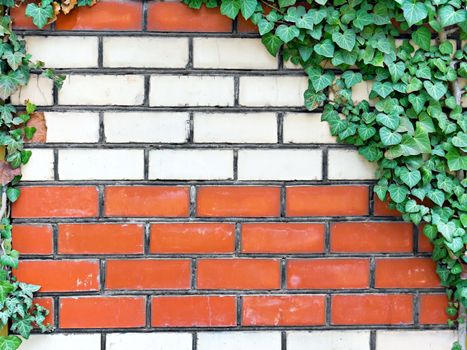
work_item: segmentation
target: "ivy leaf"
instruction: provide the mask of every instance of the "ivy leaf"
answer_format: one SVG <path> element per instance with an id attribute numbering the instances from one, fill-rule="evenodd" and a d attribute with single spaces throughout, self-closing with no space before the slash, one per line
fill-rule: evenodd
<path id="1" fill-rule="evenodd" d="M 398 133 L 389 129 L 386 127 L 382 127 L 379 131 L 380 137 L 383 144 L 383 145 L 387 146 L 396 145 L 400 143 L 402 139 L 402 136 Z"/>
<path id="2" fill-rule="evenodd" d="M 25 15 L 32 18 L 34 24 L 40 29 L 44 27 L 53 16 L 53 9 L 49 1 L 48 3 L 44 1 L 40 7 L 34 3 L 29 3 L 26 8 Z M 226 0 L 225 2 L 230 1 L 234 2 L 232 0 Z M 224 4 L 224 0 L 223 3 Z"/>
<path id="3" fill-rule="evenodd" d="M 397 63 L 391 63 L 388 65 L 388 69 L 391 76 L 392 80 L 394 83 L 398 81 L 403 77 L 406 66 L 403 62 L 399 62 Z"/>
<path id="4" fill-rule="evenodd" d="M 15 350 L 19 348 L 22 342 L 20 338 L 17 336 L 1 336 L 0 339 L 0 350 Z"/>
<path id="5" fill-rule="evenodd" d="M 385 82 L 383 83 L 378 81 L 373 84 L 372 91 L 373 91 L 377 94 L 383 98 L 385 98 L 391 94 L 394 91 L 393 86 L 390 82 Z"/>
<path id="6" fill-rule="evenodd" d="M 269 33 L 264 36 L 261 39 L 266 48 L 271 55 L 276 56 L 280 48 L 283 44 L 283 41 L 277 36 L 271 33 Z"/>
<path id="7" fill-rule="evenodd" d="M 316 10 L 313 9 L 309 10 L 309 14 L 310 12 L 313 18 L 313 22 L 315 25 L 320 24 L 327 15 L 327 11 L 324 9 Z"/>
<path id="8" fill-rule="evenodd" d="M 311 68 L 307 70 L 307 72 L 313 87 L 317 92 L 322 90 L 331 85 L 334 80 L 334 73 L 332 72 L 327 72 L 323 74 L 323 72 L 321 68 Z"/>
<path id="9" fill-rule="evenodd" d="M 334 45 L 330 39 L 326 39 L 326 40 L 320 42 L 316 44 L 315 44 L 313 48 L 315 52 L 322 56 L 330 58 L 334 56 Z"/>
<path id="10" fill-rule="evenodd" d="M 5 100 L 13 94 L 18 88 L 18 84 L 16 80 L 11 75 L 11 74 L 6 75 L 1 73 L 0 78 L 0 99 Z"/>
<path id="11" fill-rule="evenodd" d="M 6 192 L 8 200 L 9 200 L 14 203 L 19 197 L 20 193 L 20 190 L 17 188 L 9 187 Z"/>
<path id="12" fill-rule="evenodd" d="M 455 238 L 451 241 L 453 242 L 447 242 L 445 243 L 448 248 L 453 252 L 456 253 L 460 251 L 464 248 L 464 244 L 462 239 L 458 237 Z"/>
<path id="13" fill-rule="evenodd" d="M 467 170 L 467 156 L 461 155 L 457 149 L 453 148 L 447 152 L 446 157 L 448 164 L 449 170 L 453 171 L 466 170 Z"/>
<path id="14" fill-rule="evenodd" d="M 263 36 L 268 33 L 274 28 L 274 24 L 265 19 L 261 19 L 258 23 L 258 29 L 261 36 Z"/>
<path id="15" fill-rule="evenodd" d="M 28 318 L 18 320 L 13 322 L 12 327 L 11 327 L 13 331 L 18 332 L 23 338 L 28 339 L 30 334 L 33 327 L 31 323 L 31 317 L 26 317 Z"/>
<path id="16" fill-rule="evenodd" d="M 414 187 L 416 185 L 420 182 L 421 178 L 421 174 L 420 171 L 416 170 L 410 171 L 406 168 L 403 168 L 400 175 L 401 180 L 410 188 Z"/>
<path id="17" fill-rule="evenodd" d="M 446 94 L 447 90 L 447 88 L 444 83 L 438 82 L 437 81 L 434 85 L 431 81 L 425 81 L 424 80 L 423 85 L 428 93 L 433 99 L 437 101 Z"/>
<path id="18" fill-rule="evenodd" d="M 372 137 L 376 134 L 376 130 L 374 127 L 363 124 L 361 124 L 358 128 L 358 134 L 363 141 L 365 141 L 371 138 Z"/>
<path id="19" fill-rule="evenodd" d="M 407 0 L 403 3 L 402 8 L 404 17 L 408 23 L 409 27 L 419 22 L 428 16 L 428 12 L 426 7 L 423 3 L 415 2 L 416 3 L 409 1 L 411 0 Z"/>
<path id="20" fill-rule="evenodd" d="M 282 24 L 278 26 L 275 32 L 278 37 L 285 43 L 289 42 L 300 35 L 300 30 L 295 26 L 294 25 L 290 26 Z"/>
<path id="21" fill-rule="evenodd" d="M 376 116 L 376 120 L 383 125 L 390 129 L 395 130 L 399 127 L 400 122 L 400 118 L 398 115 L 392 114 L 388 114 L 380 113 Z"/>
<path id="22" fill-rule="evenodd" d="M 314 20 L 313 15 L 312 13 L 308 13 L 304 15 L 296 21 L 296 26 L 299 28 L 307 29 L 312 30 L 314 25 Z"/>
<path id="23" fill-rule="evenodd" d="M 319 107 L 327 98 L 325 94 L 321 92 L 317 92 L 311 90 L 313 89 L 308 89 L 304 94 L 305 102 L 305 106 L 307 110 L 311 111 Z"/>
<path id="24" fill-rule="evenodd" d="M 359 83 L 363 80 L 362 74 L 360 73 L 356 73 L 352 71 L 348 70 L 342 74 L 342 77 L 344 80 L 346 87 L 350 89 L 353 86 Z"/>
<path id="25" fill-rule="evenodd" d="M 8 254 L 4 254 L 0 256 L 0 263 L 5 266 L 7 266 L 13 268 L 17 268 L 18 266 L 19 251 L 13 250 Z"/>
<path id="26" fill-rule="evenodd" d="M 417 45 L 421 48 L 426 51 L 429 51 L 431 46 L 431 33 L 429 29 L 423 26 L 412 33 L 412 39 L 416 45 Z"/>
<path id="27" fill-rule="evenodd" d="M 242 14 L 242 15 L 245 19 L 249 19 L 253 14 L 255 11 L 256 7 L 258 3 L 257 0 L 241 0 L 240 3 L 240 10 Z"/>
<path id="28" fill-rule="evenodd" d="M 402 203 L 407 197 L 409 193 L 409 190 L 404 186 L 400 186 L 395 184 L 391 184 L 389 187 L 389 193 L 392 200 L 397 203 Z"/>
<path id="29" fill-rule="evenodd" d="M 426 97 L 421 94 L 417 95 L 413 94 L 410 94 L 408 97 L 409 102 L 410 102 L 414 109 L 417 114 L 418 114 L 424 109 L 424 105 L 426 101 Z"/>
<path id="30" fill-rule="evenodd" d="M 427 197 L 439 206 L 442 206 L 445 200 L 445 196 L 443 192 L 440 190 L 435 189 L 435 190 L 428 192 Z"/>
<path id="31" fill-rule="evenodd" d="M 17 70 L 20 65 L 22 64 L 22 60 L 24 56 L 24 54 L 20 52 L 14 52 L 10 50 L 8 51 L 7 51 L 3 54 L 2 58 L 6 60 L 8 64 L 13 70 Z"/>
<path id="32" fill-rule="evenodd" d="M 356 41 L 356 36 L 353 30 L 347 29 L 342 33 L 338 32 L 334 32 L 332 35 L 332 39 L 337 45 L 343 49 L 348 51 L 352 51 L 355 45 Z"/>
<path id="33" fill-rule="evenodd" d="M 453 7 L 449 5 L 444 5 L 446 6 L 441 7 L 438 12 L 441 25 L 445 27 L 466 21 L 467 19 L 467 11 L 463 9 L 459 10 L 456 11 Z"/>
<path id="34" fill-rule="evenodd" d="M 375 162 L 379 160 L 383 157 L 383 153 L 375 143 L 373 143 L 366 146 L 359 148 L 359 154 L 360 154 L 366 159 L 371 162 Z"/>
<path id="35" fill-rule="evenodd" d="M 296 0 L 279 0 L 279 5 L 282 9 L 284 7 L 293 6 L 296 2 Z"/>

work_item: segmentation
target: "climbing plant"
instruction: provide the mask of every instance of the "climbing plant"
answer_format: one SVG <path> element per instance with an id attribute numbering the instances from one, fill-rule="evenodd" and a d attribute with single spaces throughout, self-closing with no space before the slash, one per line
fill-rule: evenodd
<path id="1" fill-rule="evenodd" d="M 462 108 L 463 89 L 461 79 L 467 78 L 467 45 L 461 46 L 462 40 L 467 40 L 467 13 L 465 0 L 309 0 L 298 3 L 294 0 L 183 0 L 188 6 L 198 9 L 204 4 L 210 8 L 220 6 L 221 13 L 233 19 L 241 15 L 255 24 L 267 50 L 275 56 L 281 52 L 284 59 L 302 67 L 309 78 L 308 88 L 304 95 L 307 110 L 322 109 L 322 120 L 329 122 L 331 132 L 340 142 L 356 146 L 362 156 L 378 165 L 377 175 L 378 181 L 374 188 L 376 195 L 402 214 L 404 220 L 423 226 L 423 232 L 434 245 L 433 258 L 437 263 L 437 272 L 449 298 L 447 313 L 451 316 L 458 316 L 460 339 L 452 349 L 465 349 L 465 307 L 467 303 L 467 260 L 466 251 L 467 201 L 465 173 L 467 169 L 467 114 Z M 359 102 L 353 100 L 352 89 L 361 84 L 371 85 L 368 99 Z"/>
<path id="2" fill-rule="evenodd" d="M 44 119 L 43 114 L 36 112 L 36 107 L 32 102 L 26 101 L 24 108 L 18 108 L 13 105 L 11 100 L 21 87 L 27 85 L 33 74 L 39 74 L 52 79 L 59 88 L 62 84 L 64 77 L 55 75 L 51 70 L 43 68 L 44 64 L 40 62 L 31 62 L 31 56 L 26 51 L 25 41 L 18 37 L 13 31 L 10 13 L 11 8 L 22 5 L 24 1 L 6 0 L 0 0 L 0 35 L 1 39 L 0 48 L 0 179 L 1 186 L 0 221 L 0 327 L 1 331 L 0 342 L 0 350 L 16 350 L 22 342 L 21 337 L 27 339 L 34 325 L 45 332 L 48 328 L 44 323 L 48 312 L 45 308 L 33 302 L 33 293 L 39 290 L 39 286 L 23 283 L 16 280 L 11 270 L 18 266 L 19 253 L 12 248 L 11 225 L 9 219 L 9 202 L 16 202 L 21 192 L 16 186 L 21 178 L 20 166 L 27 163 L 31 156 L 32 152 L 24 148 L 26 141 L 33 139 L 35 133 L 40 134 L 45 132 Z M 55 20 L 58 14 L 62 12 L 66 14 L 76 6 L 92 5 L 94 0 L 68 0 L 58 1 L 44 0 L 39 3 L 31 2 L 26 5 L 26 15 L 32 18 L 33 22 L 37 27 L 41 28 Z M 12 331 L 18 335 L 8 335 L 8 328 Z"/>

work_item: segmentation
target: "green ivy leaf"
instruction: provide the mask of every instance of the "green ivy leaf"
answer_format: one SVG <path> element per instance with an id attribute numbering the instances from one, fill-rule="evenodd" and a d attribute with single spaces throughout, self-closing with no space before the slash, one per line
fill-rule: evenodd
<path id="1" fill-rule="evenodd" d="M 253 14 L 255 12 L 258 1 L 256 0 L 240 0 L 240 10 L 242 14 L 243 17 L 248 20 Z"/>
<path id="2" fill-rule="evenodd" d="M 375 93 L 383 98 L 385 98 L 391 94 L 394 91 L 393 86 L 390 82 L 385 82 L 383 83 L 378 81 L 373 84 L 372 91 L 376 92 Z"/>
<path id="3" fill-rule="evenodd" d="M 315 52 L 322 56 L 330 58 L 334 56 L 334 45 L 330 39 L 326 39 L 326 40 L 320 42 L 316 44 L 315 44 L 313 48 Z"/>
<path id="4" fill-rule="evenodd" d="M 431 46 L 431 33 L 429 29 L 423 26 L 412 33 L 412 39 L 416 45 L 417 45 L 421 48 L 426 51 L 429 51 Z"/>
<path id="5" fill-rule="evenodd" d="M 410 188 L 412 188 L 417 185 L 420 181 L 421 179 L 421 175 L 420 171 L 416 170 L 410 171 L 406 168 L 403 168 L 400 175 L 401 180 Z"/>
<path id="6" fill-rule="evenodd" d="M 25 15 L 32 18 L 33 22 L 38 28 L 42 29 L 48 22 L 53 16 L 53 10 L 52 6 L 49 1 L 43 1 L 40 7 L 34 3 L 29 3 L 26 8 Z M 226 0 L 231 1 L 233 0 Z"/>
<path id="7" fill-rule="evenodd" d="M 444 193 L 440 190 L 435 189 L 435 190 L 428 192 L 427 197 L 431 200 L 436 204 L 440 206 L 442 206 L 445 200 L 445 196 Z"/>
<path id="8" fill-rule="evenodd" d="M 261 19 L 258 23 L 258 29 L 261 36 L 263 36 L 268 33 L 274 28 L 274 24 L 265 19 Z"/>
<path id="9" fill-rule="evenodd" d="M 334 73 L 329 71 L 324 73 L 323 72 L 321 68 L 311 68 L 307 70 L 308 75 L 312 84 L 313 88 L 318 92 L 326 88 L 331 85 L 334 80 Z"/>
<path id="10" fill-rule="evenodd" d="M 376 130 L 374 127 L 363 124 L 361 124 L 358 128 L 358 134 L 362 139 L 364 141 L 368 140 L 376 134 Z"/>
<path id="11" fill-rule="evenodd" d="M 399 127 L 400 122 L 400 118 L 398 115 L 392 114 L 388 114 L 380 113 L 376 116 L 376 120 L 381 124 L 385 126 L 390 129 L 395 130 Z"/>
<path id="12" fill-rule="evenodd" d="M 410 94 L 408 97 L 409 102 L 410 102 L 414 109 L 417 114 L 418 114 L 424 109 L 424 105 L 426 101 L 426 97 L 421 94 L 416 95 L 414 94 Z"/>
<path id="13" fill-rule="evenodd" d="M 15 350 L 19 348 L 22 342 L 20 338 L 17 336 L 4 336 L 0 337 L 0 350 Z"/>
<path id="14" fill-rule="evenodd" d="M 19 255 L 18 251 L 14 250 L 13 250 L 8 254 L 4 254 L 0 256 L 0 262 L 2 265 L 7 266 L 13 268 L 17 268 L 18 266 L 18 261 Z"/>
<path id="15" fill-rule="evenodd" d="M 456 253 L 460 251 L 464 248 L 464 244 L 462 239 L 458 237 L 455 238 L 451 241 L 453 242 L 447 242 L 445 243 L 448 248 L 453 252 Z"/>
<path id="16" fill-rule="evenodd" d="M 355 85 L 361 82 L 362 82 L 363 78 L 361 73 L 356 73 L 350 70 L 345 72 L 341 75 L 344 80 L 346 87 L 350 89 L 351 88 Z"/>
<path id="17" fill-rule="evenodd" d="M 264 36 L 261 39 L 266 48 L 271 55 L 276 56 L 280 48 L 283 44 L 284 42 L 277 36 L 271 33 L 269 33 Z"/>
<path id="18" fill-rule="evenodd" d="M 452 148 L 447 152 L 446 157 L 448 164 L 449 170 L 453 171 L 466 170 L 467 170 L 467 156 L 463 155 L 461 155 L 459 151 L 456 149 Z"/>
<path id="19" fill-rule="evenodd" d="M 314 26 L 314 17 L 312 13 L 307 13 L 301 17 L 296 21 L 296 25 L 298 28 L 309 29 L 307 30 L 312 30 Z"/>
<path id="20" fill-rule="evenodd" d="M 14 202 L 18 199 L 20 194 L 20 190 L 17 188 L 9 187 L 7 190 L 7 195 L 8 199 L 12 202 Z"/>
<path id="21" fill-rule="evenodd" d="M 404 186 L 400 186 L 395 184 L 391 184 L 389 187 L 389 193 L 392 200 L 397 203 L 402 203 L 407 197 L 409 193 L 409 190 Z"/>
<path id="22" fill-rule="evenodd" d="M 9 74 L 8 75 L 2 74 L 0 76 L 0 99 L 5 100 L 13 94 L 18 88 L 18 84 L 16 80 Z"/>
<path id="23" fill-rule="evenodd" d="M 424 80 L 423 85 L 428 93 L 433 99 L 437 101 L 438 100 L 445 95 L 447 91 L 447 87 L 442 83 L 437 81 L 434 85 L 431 81 L 425 81 Z"/>
<path id="24" fill-rule="evenodd" d="M 387 146 L 396 145 L 400 143 L 402 139 L 402 136 L 398 133 L 389 129 L 386 127 L 382 127 L 379 131 L 380 137 L 383 144 L 383 145 Z"/>
<path id="25" fill-rule="evenodd" d="M 297 27 L 293 25 L 289 26 L 284 24 L 280 24 L 277 28 L 275 32 L 278 37 L 285 43 L 289 42 L 300 35 L 300 31 Z"/>
<path id="26" fill-rule="evenodd" d="M 279 6 L 282 8 L 291 6 L 295 5 L 296 1 L 297 0 L 279 0 Z"/>
<path id="27" fill-rule="evenodd" d="M 332 39 L 337 45 L 343 49 L 348 51 L 352 51 L 355 46 L 356 40 L 356 36 L 354 31 L 350 29 L 346 29 L 343 33 L 338 32 L 334 32 L 332 35 Z"/>
<path id="28" fill-rule="evenodd" d="M 467 12 L 465 9 L 457 10 L 457 11 L 450 5 L 445 5 L 439 9 L 438 15 L 439 15 L 440 22 L 443 27 L 445 27 L 466 21 L 467 19 Z"/>
<path id="29" fill-rule="evenodd" d="M 422 3 L 417 2 L 413 2 L 409 0 L 405 0 L 402 6 L 404 16 L 409 26 L 409 27 L 419 22 L 428 16 L 428 12 L 426 6 Z"/>
<path id="30" fill-rule="evenodd" d="M 404 75 L 405 69 L 406 69 L 406 65 L 402 62 L 398 62 L 396 63 L 392 63 L 388 64 L 388 69 L 394 83 L 400 80 Z"/>

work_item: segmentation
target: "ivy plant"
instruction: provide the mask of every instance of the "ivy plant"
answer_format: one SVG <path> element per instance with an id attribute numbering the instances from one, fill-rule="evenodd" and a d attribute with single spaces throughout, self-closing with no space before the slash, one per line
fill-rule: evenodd
<path id="1" fill-rule="evenodd" d="M 462 106 L 464 91 L 459 80 L 467 78 L 467 45 L 461 46 L 461 40 L 467 40 L 467 19 L 466 2 L 460 0 L 308 0 L 298 3 L 294 0 L 183 0 L 189 7 L 199 9 L 203 4 L 210 8 L 219 6 L 221 13 L 233 19 L 240 15 L 254 23 L 267 50 L 275 56 L 281 53 L 284 59 L 302 67 L 309 79 L 308 88 L 304 95 L 304 104 L 308 110 L 322 110 L 322 120 L 329 122 L 331 132 L 339 142 L 355 146 L 360 154 L 369 161 L 377 163 L 377 182 L 373 189 L 380 200 L 388 202 L 389 207 L 400 212 L 404 220 L 423 227 L 423 232 L 434 245 L 433 258 L 437 263 L 437 272 L 449 298 L 448 315 L 458 317 L 460 341 L 453 345 L 453 349 L 465 349 L 465 308 L 467 304 L 467 260 L 466 251 L 467 201 L 465 173 L 467 169 L 467 115 Z M 368 98 L 357 102 L 352 95 L 353 90 L 362 84 L 371 86 Z"/>
<path id="2" fill-rule="evenodd" d="M 52 79 L 59 88 L 63 82 L 64 77 L 55 75 L 53 71 L 44 68 L 44 63 L 31 61 L 31 55 L 27 53 L 25 41 L 16 35 L 12 28 L 12 20 L 9 15 L 11 8 L 18 6 L 26 6 L 26 15 L 32 18 L 33 23 L 40 28 L 54 21 L 60 13 L 66 14 L 77 6 L 93 5 L 95 0 L 74 0 L 30 2 L 26 5 L 24 1 L 6 0 L 0 0 L 0 35 L 1 39 L 0 46 L 0 191 L 0 326 L 3 335 L 8 328 L 14 334 L 0 336 L 0 350 L 15 350 L 21 345 L 22 338 L 27 339 L 35 326 L 44 332 L 50 328 L 44 322 L 49 311 L 33 301 L 33 293 L 39 290 L 39 286 L 28 284 L 16 280 L 11 270 L 18 267 L 19 252 L 12 248 L 11 224 L 9 218 L 9 203 L 17 200 L 20 194 L 17 185 L 21 178 L 21 166 L 29 162 L 32 152 L 25 148 L 25 142 L 34 141 L 34 134 L 45 134 L 44 114 L 36 112 L 36 107 L 31 101 L 25 101 L 24 107 L 13 106 L 10 98 L 22 87 L 28 84 L 32 74 L 41 75 Z"/>

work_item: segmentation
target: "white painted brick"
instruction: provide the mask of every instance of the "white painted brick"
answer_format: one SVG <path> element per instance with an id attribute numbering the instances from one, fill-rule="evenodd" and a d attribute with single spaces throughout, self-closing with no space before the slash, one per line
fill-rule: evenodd
<path id="1" fill-rule="evenodd" d="M 356 180 L 375 179 L 376 165 L 369 162 L 355 150 L 336 149 L 328 150 L 328 178 L 334 180 Z"/>
<path id="2" fill-rule="evenodd" d="M 54 179 L 54 160 L 53 149 L 31 149 L 32 155 L 29 161 L 26 165 L 22 166 L 22 180 L 27 181 L 45 181 Z"/>
<path id="3" fill-rule="evenodd" d="M 198 350 L 281 350 L 281 336 L 280 332 L 265 332 L 204 332 L 198 333 Z"/>
<path id="4" fill-rule="evenodd" d="M 132 142 L 155 143 L 181 143 L 186 142 L 189 129 L 189 117 L 188 113 L 175 113 L 131 112 L 127 113 L 119 112 L 110 112 L 104 114 L 104 123 L 106 142 L 111 143 L 127 143 Z"/>
<path id="5" fill-rule="evenodd" d="M 240 150 L 238 156 L 238 176 L 240 180 L 318 180 L 322 178 L 322 154 L 321 150 Z"/>
<path id="6" fill-rule="evenodd" d="M 233 77 L 214 76 L 184 76 L 162 75 L 156 75 L 151 77 L 150 84 L 150 95 L 149 97 L 151 106 L 232 106 L 234 103 L 234 81 Z"/>
<path id="7" fill-rule="evenodd" d="M 46 112 L 45 115 L 47 127 L 47 143 L 91 143 L 99 141 L 99 117 L 97 113 L 87 112 Z"/>
<path id="8" fill-rule="evenodd" d="M 192 335 L 189 333 L 156 333 L 153 332 L 149 333 L 112 333 L 107 335 L 106 342 L 106 350 L 131 350 L 135 349 L 142 350 L 192 350 Z"/>
<path id="9" fill-rule="evenodd" d="M 331 135 L 329 125 L 327 122 L 321 121 L 321 114 L 315 113 L 299 113 L 295 114 L 288 114 L 284 117 L 283 128 L 283 138 L 285 143 L 336 143 L 336 139 Z"/>
<path id="10" fill-rule="evenodd" d="M 82 349 L 91 350 L 100 350 L 101 336 L 100 334 L 53 334 L 49 335 L 32 335 L 28 340 L 24 340 L 21 346 L 21 350 L 84 350 Z"/>
<path id="11" fill-rule="evenodd" d="M 66 105 L 142 105 L 144 98 L 144 77 L 136 75 L 69 75 L 65 81 L 63 87 L 59 91 L 59 104 Z"/>
<path id="12" fill-rule="evenodd" d="M 19 89 L 16 93 L 11 96 L 11 100 L 13 104 L 18 105 L 25 105 L 25 100 L 29 100 L 33 103 L 39 106 L 53 105 L 53 82 L 51 79 L 41 76 L 31 75 L 29 83 L 25 86 Z"/>
<path id="13" fill-rule="evenodd" d="M 59 155 L 58 168 L 60 180 L 95 180 L 142 179 L 144 174 L 144 154 L 143 150 L 114 149 L 110 150 L 80 149 L 71 149 L 69 150 L 60 150 Z"/>
<path id="14" fill-rule="evenodd" d="M 239 101 L 241 105 L 248 106 L 304 106 L 304 99 L 303 95 L 308 85 L 308 80 L 306 77 L 298 76 L 263 76 L 251 77 L 240 77 L 240 86 Z"/>
<path id="15" fill-rule="evenodd" d="M 233 179 L 233 151 L 229 150 L 152 150 L 149 156 L 149 178 L 152 179 L 203 180 Z"/>
<path id="16" fill-rule="evenodd" d="M 132 37 L 104 37 L 103 42 L 103 63 L 105 67 L 130 67 L 153 68 L 184 68 L 188 63 L 188 38 L 182 38 Z"/>
<path id="17" fill-rule="evenodd" d="M 30 52 L 34 61 L 38 60 L 46 63 L 46 66 L 52 68 L 76 68 L 97 67 L 98 63 L 98 37 L 72 36 L 32 36 L 26 38 L 28 54 Z"/>
<path id="18" fill-rule="evenodd" d="M 370 331 L 320 331 L 302 332 L 296 331 L 298 332 L 287 332 L 287 349 L 290 350 L 370 350 Z"/>
<path id="19" fill-rule="evenodd" d="M 202 143 L 210 142 L 217 143 L 273 143 L 277 142 L 277 119 L 274 113 L 246 113 L 241 114 L 229 113 L 223 113 L 201 114 L 194 115 L 194 141 Z"/>
<path id="20" fill-rule="evenodd" d="M 373 100 L 369 100 L 369 95 L 372 89 L 373 83 L 372 81 L 362 81 L 352 87 L 352 99 L 354 102 L 356 104 L 360 102 L 365 100 L 368 101 L 371 106 L 375 106 L 375 101 Z"/>
<path id="21" fill-rule="evenodd" d="M 377 331 L 376 340 L 376 350 L 410 350 L 414 349 L 421 350 L 450 350 L 453 344 L 457 339 L 456 332 L 446 330 L 448 331 Z"/>
<path id="22" fill-rule="evenodd" d="M 277 58 L 269 54 L 259 39 L 235 38 L 194 38 L 193 43 L 194 50 L 193 57 L 193 63 L 195 68 L 206 68 L 243 69 L 277 69 L 278 65 Z"/>
<path id="23" fill-rule="evenodd" d="M 296 70 L 302 70 L 304 69 L 300 66 L 302 65 L 296 65 L 289 60 L 284 60 L 283 65 L 285 69 Z"/>

